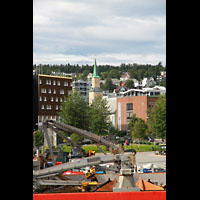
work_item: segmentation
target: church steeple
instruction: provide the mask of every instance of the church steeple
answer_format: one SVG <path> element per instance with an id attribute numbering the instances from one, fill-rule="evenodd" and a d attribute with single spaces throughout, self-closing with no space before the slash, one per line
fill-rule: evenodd
<path id="1" fill-rule="evenodd" d="M 90 105 L 97 96 L 101 96 L 101 97 L 103 96 L 103 92 L 101 88 L 100 87 L 100 77 L 97 72 L 96 57 L 95 60 L 93 72 L 92 81 L 92 87 L 89 93 L 89 103 Z"/>
<path id="2" fill-rule="evenodd" d="M 95 62 L 93 72 L 93 78 L 99 78 L 97 71 L 96 59 L 95 57 Z"/>

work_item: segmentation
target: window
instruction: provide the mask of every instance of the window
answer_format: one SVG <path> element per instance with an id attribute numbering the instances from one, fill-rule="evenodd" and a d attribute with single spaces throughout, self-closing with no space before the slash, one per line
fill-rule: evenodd
<path id="1" fill-rule="evenodd" d="M 54 79 L 53 84 L 54 85 L 56 85 L 56 81 Z"/>
<path id="2" fill-rule="evenodd" d="M 56 90 L 54 88 L 53 93 L 54 94 L 56 94 Z"/>
<path id="3" fill-rule="evenodd" d="M 127 110 L 128 111 L 134 110 L 133 109 L 133 103 L 128 103 L 126 104 Z"/>
<path id="4" fill-rule="evenodd" d="M 51 89 L 48 89 L 48 93 L 51 94 Z"/>
<path id="5" fill-rule="evenodd" d="M 56 105 L 56 110 L 58 110 L 58 105 Z"/>
<path id="6" fill-rule="evenodd" d="M 46 89 L 45 88 L 41 88 L 41 93 L 46 93 Z"/>
<path id="7" fill-rule="evenodd" d="M 64 94 L 64 90 L 60 90 L 60 94 Z"/>
<path id="8" fill-rule="evenodd" d="M 40 79 L 39 83 L 40 81 L 40 84 L 42 84 L 42 80 Z"/>
<path id="9" fill-rule="evenodd" d="M 57 85 L 60 86 L 60 81 L 57 81 Z"/>
<path id="10" fill-rule="evenodd" d="M 68 90 L 68 95 L 69 95 L 73 92 L 71 90 Z"/>
<path id="11" fill-rule="evenodd" d="M 68 86 L 68 82 L 64 82 L 64 86 Z"/>
<path id="12" fill-rule="evenodd" d="M 42 97 L 40 95 L 40 101 L 42 101 Z"/>
<path id="13" fill-rule="evenodd" d="M 52 98 L 51 96 L 51 102 L 55 101 L 54 100 L 53 96 Z"/>
<path id="14" fill-rule="evenodd" d="M 126 106 L 127 120 L 127 124 L 129 122 L 132 116 L 133 112 L 133 103 L 127 103 Z"/>
<path id="15" fill-rule="evenodd" d="M 44 97 L 44 101 L 47 101 L 47 99 L 45 95 Z"/>
<path id="16" fill-rule="evenodd" d="M 44 105 L 41 105 L 41 109 L 44 110 Z"/>
<path id="17" fill-rule="evenodd" d="M 62 98 L 60 96 L 60 102 L 62 102 Z"/>
<path id="18" fill-rule="evenodd" d="M 57 96 L 55 101 L 58 102 L 58 98 Z"/>
<path id="19" fill-rule="evenodd" d="M 51 85 L 51 80 L 46 80 L 46 85 Z"/>
<path id="20" fill-rule="evenodd" d="M 51 105 L 46 105 L 46 109 L 48 110 L 51 110 Z"/>

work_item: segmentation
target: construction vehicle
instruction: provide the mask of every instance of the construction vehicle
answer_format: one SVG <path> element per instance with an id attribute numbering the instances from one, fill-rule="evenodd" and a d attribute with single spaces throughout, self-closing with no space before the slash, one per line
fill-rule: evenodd
<path id="1" fill-rule="evenodd" d="M 95 167 L 90 168 L 87 172 L 86 170 L 85 175 L 86 178 L 91 180 L 92 181 L 97 181 L 98 183 L 98 181 L 95 175 L 96 175 L 96 172 Z"/>
<path id="2" fill-rule="evenodd" d="M 97 167 L 99 169 L 113 171 L 117 174 L 122 168 L 129 169 L 133 169 L 135 165 L 135 157 L 133 153 L 127 154 L 123 154 L 123 149 L 119 146 L 102 138 L 102 137 L 87 131 L 59 122 L 51 120 L 48 120 L 43 123 L 43 128 L 44 132 L 49 148 L 52 160 L 54 162 L 54 166 L 49 167 L 44 169 L 36 170 L 33 171 L 33 185 L 34 191 L 39 191 L 46 186 L 47 187 L 73 185 L 80 185 L 81 183 L 79 182 L 59 180 L 59 179 L 64 171 L 69 170 L 78 169 L 86 167 L 92 167 L 86 175 L 86 178 L 94 181 L 96 172 L 94 167 Z M 78 160 L 71 162 L 64 163 L 59 165 L 55 165 L 55 161 L 50 140 L 48 136 L 48 127 L 54 131 L 59 135 L 65 139 L 69 140 L 61 131 L 69 132 L 78 134 L 94 141 L 97 143 L 97 147 L 105 154 L 101 156 L 94 155 L 96 156 L 82 158 Z M 112 155 L 108 155 L 99 147 L 98 142 L 104 145 L 111 151 Z M 109 167 L 100 165 L 106 163 L 113 163 Z M 95 152 L 90 152 L 90 155 L 95 154 Z"/>

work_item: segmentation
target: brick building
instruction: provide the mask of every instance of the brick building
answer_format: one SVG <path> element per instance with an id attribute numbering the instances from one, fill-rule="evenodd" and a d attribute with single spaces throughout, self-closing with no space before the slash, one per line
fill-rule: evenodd
<path id="1" fill-rule="evenodd" d="M 61 104 L 63 102 L 65 97 L 69 95 L 72 91 L 72 78 L 56 76 L 52 76 L 39 74 L 39 75 L 35 74 L 37 75 L 33 75 L 33 111 L 34 109 L 33 116 L 33 127 L 35 130 L 38 129 L 37 124 L 42 125 L 43 120 L 50 119 L 59 120 L 59 118 L 58 111 L 59 113 L 62 109 Z"/>
<path id="2" fill-rule="evenodd" d="M 117 100 L 117 118 L 116 122 L 117 124 L 117 128 L 120 130 L 124 130 L 124 131 L 128 129 L 128 122 L 130 121 L 132 114 L 136 114 L 136 117 L 141 118 L 146 122 L 147 120 L 147 111 L 148 107 L 150 109 L 154 106 L 156 102 L 159 97 L 140 96 L 131 96 L 127 97 L 118 97 Z"/>

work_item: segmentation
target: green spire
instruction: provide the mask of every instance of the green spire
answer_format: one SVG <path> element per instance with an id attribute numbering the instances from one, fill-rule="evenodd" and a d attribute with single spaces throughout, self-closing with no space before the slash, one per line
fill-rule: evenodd
<path id="1" fill-rule="evenodd" d="M 93 77 L 95 78 L 99 78 L 97 71 L 96 59 L 95 57 L 95 62 L 93 72 Z"/>

